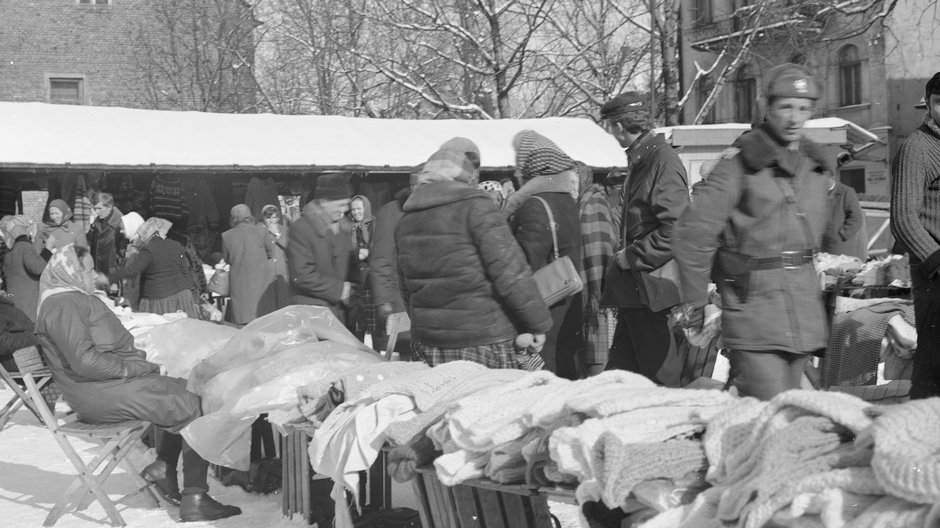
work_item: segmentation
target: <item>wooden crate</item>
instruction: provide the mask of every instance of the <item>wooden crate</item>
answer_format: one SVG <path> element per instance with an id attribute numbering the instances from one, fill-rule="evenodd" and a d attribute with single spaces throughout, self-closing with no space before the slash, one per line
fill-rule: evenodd
<path id="1" fill-rule="evenodd" d="M 546 496 L 530 486 L 520 485 L 503 485 L 487 480 L 473 480 L 451 487 L 443 485 L 439 480 L 433 467 L 419 468 L 412 482 L 419 500 L 419 511 L 423 528 L 550 528 L 554 526 L 550 515 Z"/>

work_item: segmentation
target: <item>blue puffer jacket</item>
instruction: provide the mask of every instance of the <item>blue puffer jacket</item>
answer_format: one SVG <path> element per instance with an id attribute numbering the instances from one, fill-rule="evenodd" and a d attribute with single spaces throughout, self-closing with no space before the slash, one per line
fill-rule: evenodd
<path id="1" fill-rule="evenodd" d="M 524 254 L 514 238 L 504 217 L 486 194 L 464 183 L 451 181 L 439 181 L 418 186 L 403 206 L 404 214 L 396 229 L 400 282 L 412 324 L 412 337 L 425 345 L 442 348 L 457 348 L 490 344 L 510 339 L 521 333 L 545 333 L 552 327 L 550 313 L 539 295 Z"/>

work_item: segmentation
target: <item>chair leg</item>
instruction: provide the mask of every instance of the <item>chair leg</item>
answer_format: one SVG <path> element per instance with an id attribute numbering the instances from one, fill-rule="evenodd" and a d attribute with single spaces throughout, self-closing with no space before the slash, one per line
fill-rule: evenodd
<path id="1" fill-rule="evenodd" d="M 20 397 L 14 396 L 0 411 L 0 432 L 2 430 L 13 416 L 24 403 Z"/>
<path id="2" fill-rule="evenodd" d="M 85 504 L 85 494 L 90 493 L 101 504 L 112 524 L 116 526 L 125 526 L 126 524 L 118 512 L 114 504 L 103 490 L 100 483 L 94 474 L 94 470 L 104 461 L 108 458 L 106 454 L 99 455 L 87 466 L 64 435 L 56 430 L 54 436 L 73 465 L 79 473 L 50 512 L 43 525 L 50 528 L 67 510 L 67 506 L 75 500 L 78 506 Z M 113 440 L 105 446 L 105 454 L 115 450 L 115 441 Z M 120 436 L 116 442 L 120 443 Z"/>

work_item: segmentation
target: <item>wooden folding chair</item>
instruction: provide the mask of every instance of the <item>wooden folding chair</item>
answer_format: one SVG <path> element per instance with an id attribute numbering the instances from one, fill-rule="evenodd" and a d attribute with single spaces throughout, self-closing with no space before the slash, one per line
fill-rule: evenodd
<path id="1" fill-rule="evenodd" d="M 385 360 L 391 360 L 397 341 L 399 333 L 409 331 L 411 327 L 411 322 L 407 312 L 394 313 L 389 315 L 386 322 L 386 332 L 388 336 L 388 340 L 386 348 Z"/>
<path id="2" fill-rule="evenodd" d="M 0 432 L 3 429 L 12 417 L 19 409 L 25 405 L 38 420 L 42 423 L 42 419 L 27 393 L 23 389 L 16 381 L 24 376 L 19 372 L 9 372 L 0 364 L 0 377 L 9 388 L 13 391 L 13 395 L 3 408 L 0 408 Z M 49 369 L 40 364 L 32 374 L 37 381 L 37 385 L 41 390 L 51 383 L 52 379 Z M 35 351 L 38 358 L 38 351 L 35 346 L 27 348 Z"/>
<path id="3" fill-rule="evenodd" d="M 95 425 L 82 422 L 72 415 L 69 420 L 60 425 L 40 393 L 40 388 L 34 376 L 34 372 L 43 368 L 39 351 L 34 348 L 17 351 L 13 356 L 27 386 L 27 394 L 47 427 L 79 474 L 52 509 L 42 525 L 48 527 L 53 526 L 61 516 L 69 510 L 84 511 L 95 499 L 101 504 L 113 526 L 126 526 L 125 522 L 117 510 L 116 505 L 141 492 L 153 508 L 159 505 L 157 496 L 127 457 L 150 423 L 143 421 L 135 420 L 112 424 Z M 123 467 L 137 487 L 133 492 L 115 501 L 111 500 L 101 486 L 119 464 Z M 69 437 L 75 437 L 98 443 L 102 446 L 99 453 L 89 463 L 84 461 L 70 442 Z"/>

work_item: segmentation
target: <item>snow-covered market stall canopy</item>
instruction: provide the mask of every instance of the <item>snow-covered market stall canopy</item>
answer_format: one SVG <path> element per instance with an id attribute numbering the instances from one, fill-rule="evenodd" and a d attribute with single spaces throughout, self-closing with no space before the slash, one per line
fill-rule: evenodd
<path id="1" fill-rule="evenodd" d="M 407 171 L 424 162 L 445 141 L 456 136 L 468 137 L 480 147 L 483 169 L 506 169 L 514 164 L 512 137 L 523 129 L 533 129 L 549 137 L 572 157 L 598 169 L 624 166 L 627 162 L 618 142 L 590 119 L 566 118 L 473 121 L 467 120 L 411 120 L 356 118 L 332 116 L 253 114 L 224 114 L 147 110 L 119 108 L 0 102 L 0 169 L 31 169 L 54 168 L 90 169 L 217 170 L 233 171 L 294 170 L 311 171 L 348 170 Z"/>

